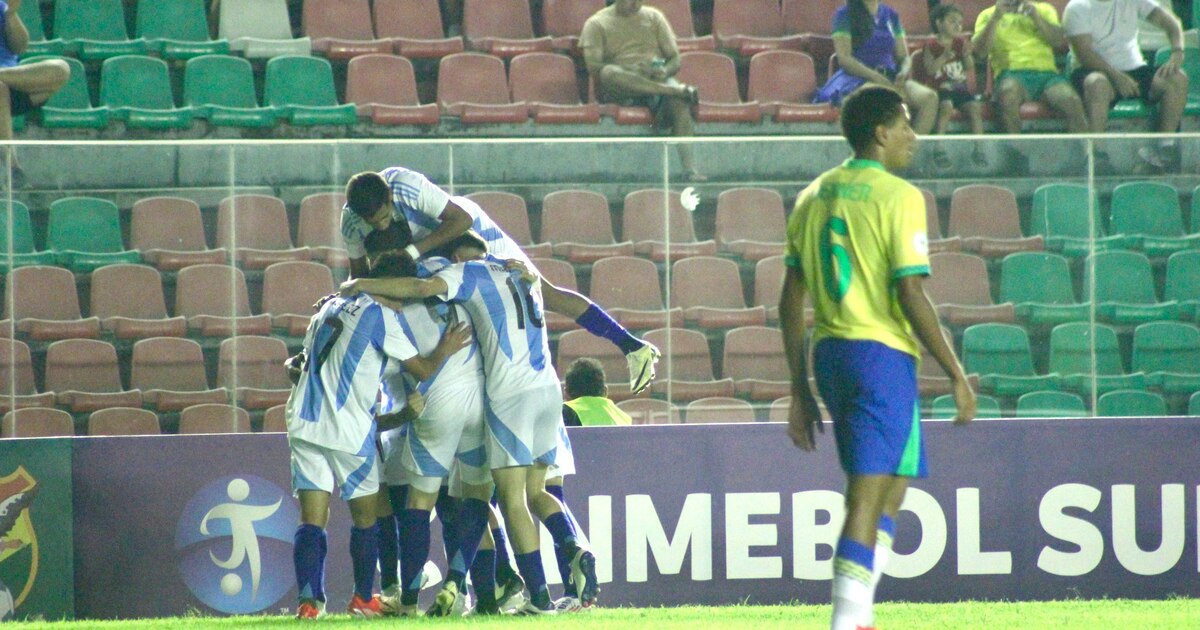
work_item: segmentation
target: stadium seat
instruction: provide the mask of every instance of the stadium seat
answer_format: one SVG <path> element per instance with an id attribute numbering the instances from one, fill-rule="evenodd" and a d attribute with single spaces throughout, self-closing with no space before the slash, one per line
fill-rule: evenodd
<path id="1" fill-rule="evenodd" d="M 981 258 L 971 254 L 955 252 L 942 252 L 929 256 L 931 273 L 924 283 L 925 289 L 943 321 L 953 326 L 964 326 L 985 322 L 1013 322 L 1015 318 L 1013 303 L 994 304 L 992 300 L 986 262 Z"/>
<path id="2" fill-rule="evenodd" d="M 52 250 L 59 265 L 66 266 L 77 272 L 86 272 L 105 265 L 120 263 L 141 263 L 141 254 L 135 250 L 126 250 L 122 238 L 118 208 L 112 201 L 87 197 L 69 197 L 56 200 L 50 204 L 48 224 L 47 249 Z"/>
<path id="3" fill-rule="evenodd" d="M 1188 416 L 1200 416 L 1200 392 L 1196 392 L 1190 397 L 1188 405 Z"/>
<path id="4" fill-rule="evenodd" d="M 217 377 L 218 386 L 234 392 L 239 403 L 247 409 L 266 409 L 275 405 L 286 403 L 292 387 L 283 364 L 290 354 L 282 339 L 260 336 L 244 335 L 225 339 L 220 343 Z"/>
<path id="5" fill-rule="evenodd" d="M 781 13 L 785 32 L 796 34 L 814 33 L 828 35 L 832 34 L 832 16 L 837 9 L 844 5 L 843 0 L 782 0 L 781 7 Z M 971 28 L 974 24 L 967 24 L 967 29 Z"/>
<path id="6" fill-rule="evenodd" d="M 463 123 L 505 123 L 516 124 L 528 121 L 528 106 L 524 103 L 512 103 L 503 61 L 498 57 L 477 53 L 457 53 L 442 58 L 439 64 L 437 84 L 437 99 L 444 115 L 458 116 Z"/>
<path id="7" fill-rule="evenodd" d="M 166 62 L 152 57 L 136 55 L 122 55 L 106 59 L 101 67 L 99 100 L 101 104 L 109 108 L 109 119 L 123 121 L 127 128 L 137 128 L 157 130 L 187 129 L 192 127 L 195 113 L 191 106 L 176 107 Z"/>
<path id="8" fill-rule="evenodd" d="M 953 393 L 955 385 L 924 344 L 920 344 L 920 359 L 917 372 L 918 382 L 918 391 L 922 398 L 934 397 Z M 949 346 L 954 347 L 954 337 L 948 329 L 942 326 L 941 331 L 944 338 Z M 973 388 L 978 391 L 980 375 L 968 372 L 967 377 Z"/>
<path id="9" fill-rule="evenodd" d="M 263 101 L 268 105 L 279 108 L 293 126 L 336 125 L 349 125 L 358 121 L 354 104 L 338 104 L 332 68 L 327 60 L 315 57 L 285 55 L 273 57 L 266 64 Z"/>
<path id="10" fill-rule="evenodd" d="M 192 339 L 159 337 L 140 340 L 133 344 L 131 363 L 131 387 L 142 391 L 145 404 L 161 412 L 178 411 L 189 406 L 206 403 L 227 403 L 231 395 L 226 389 L 214 389 L 209 386 L 202 346 Z"/>
<path id="11" fill-rule="evenodd" d="M 1008 397 L 1045 389 L 1054 389 L 1057 378 L 1057 374 L 1037 375 L 1034 369 L 1028 334 L 1022 327 L 1010 324 L 987 323 L 970 326 L 963 333 L 962 358 L 965 369 L 968 373 L 980 374 L 980 388 L 999 396 Z"/>
<path id="12" fill-rule="evenodd" d="M 58 56 L 66 54 L 67 50 L 66 43 L 60 38 L 48 39 L 42 15 L 42 2 L 22 2 L 18 9 L 18 13 L 26 27 L 29 34 L 29 42 L 26 50 L 22 53 L 21 57 L 30 57 L 51 55 Z"/>
<path id="13" fill-rule="evenodd" d="M 696 324 L 702 328 L 733 328 L 743 326 L 760 326 L 766 324 L 766 309 L 762 306 L 747 306 L 737 264 L 731 260 L 713 257 L 699 256 L 673 262 L 670 282 L 672 305 L 684 308 L 685 321 Z"/>
<path id="14" fill-rule="evenodd" d="M 291 239 L 287 210 L 282 200 L 274 196 L 254 194 L 241 194 L 223 198 L 219 204 L 217 216 L 217 245 L 230 251 L 233 259 L 246 269 L 260 270 L 278 262 L 309 260 L 311 256 L 310 249 L 294 247 Z"/>
<path id="15" fill-rule="evenodd" d="M 1132 243 L 1123 235 L 1105 236 L 1099 200 L 1093 191 L 1089 200 L 1089 190 L 1085 185 L 1056 183 L 1039 186 L 1034 192 L 1031 219 L 1031 232 L 1044 236 L 1046 249 L 1068 256 L 1086 256 L 1094 250 L 1103 251 L 1126 248 Z"/>
<path id="16" fill-rule="evenodd" d="M 1133 238 L 1133 246 L 1151 257 L 1164 257 L 1185 249 L 1200 249 L 1200 234 L 1186 236 L 1178 191 L 1168 183 L 1145 181 L 1119 184 L 1113 190 L 1111 204 L 1110 229 L 1114 233 Z"/>
<path id="17" fill-rule="evenodd" d="M 720 48 L 733 51 L 743 57 L 748 58 L 761 51 L 779 49 L 802 50 L 805 38 L 800 35 L 786 35 L 780 4 L 777 0 L 713 0 L 712 28 Z"/>
<path id="18" fill-rule="evenodd" d="M 305 261 L 286 261 L 272 264 L 264 270 L 262 290 L 262 312 L 271 316 L 273 327 L 284 330 L 288 335 L 304 337 L 309 321 L 315 312 L 313 305 L 321 298 L 337 290 L 330 269 L 323 264 Z"/>
<path id="19" fill-rule="evenodd" d="M 750 61 L 747 92 L 747 100 L 758 102 L 763 115 L 772 116 L 776 122 L 836 122 L 838 115 L 837 109 L 828 103 L 811 103 L 818 86 L 812 57 L 805 53 L 789 50 L 769 50 L 755 54 Z"/>
<path id="20" fill-rule="evenodd" d="M 523 102 L 528 103 L 534 122 L 546 124 L 592 124 L 600 122 L 600 106 L 596 103 L 581 103 L 574 61 L 565 55 L 545 52 L 533 52 L 520 54 L 510 61 L 509 80 L 513 102 Z"/>
<path id="21" fill-rule="evenodd" d="M 617 403 L 618 408 L 630 415 L 633 425 L 674 424 L 681 424 L 681 416 L 678 407 L 668 401 L 650 398 L 634 398 Z"/>
<path id="22" fill-rule="evenodd" d="M 773 401 L 769 408 L 767 422 L 787 422 L 788 420 L 792 398 L 791 396 L 784 396 Z M 831 418 L 828 411 L 822 402 L 818 398 L 818 408 L 822 422 L 830 422 Z"/>
<path id="23" fill-rule="evenodd" d="M 162 277 L 159 271 L 151 266 L 132 264 L 116 264 L 98 268 L 91 274 L 90 311 L 92 315 L 100 318 L 102 329 L 121 339 L 171 336 L 180 337 L 187 335 L 186 318 L 168 316 L 164 294 Z"/>
<path id="24" fill-rule="evenodd" d="M 15 322 L 15 330 L 36 341 L 82 337 L 95 338 L 100 336 L 100 321 L 97 317 L 82 318 L 74 275 L 68 270 L 58 267 L 36 265 L 13 269 L 6 275 L 5 290 L 4 322 L 0 324 L 0 329 L 6 329 L 10 322 Z"/>
<path id="25" fill-rule="evenodd" d="M 644 189 L 630 192 L 625 196 L 622 217 L 622 239 L 634 242 L 637 254 L 649 256 L 655 262 L 665 262 L 669 256 L 673 260 L 691 256 L 714 256 L 718 251 L 714 240 L 696 241 L 692 213 L 682 206 L 677 191 L 666 192 L 660 189 Z M 670 240 L 667 244 L 668 216 Z"/>
<path id="26" fill-rule="evenodd" d="M 629 378 L 627 360 L 615 345 L 584 330 L 570 330 L 562 334 L 559 339 L 554 364 L 561 380 L 567 368 L 574 360 L 585 357 L 592 358 L 600 362 L 605 371 L 611 399 L 618 402 L 634 397 L 628 388 Z"/>
<path id="27" fill-rule="evenodd" d="M 635 247 L 631 241 L 616 242 L 607 198 L 598 192 L 583 190 L 559 190 L 547 194 L 542 201 L 542 238 L 551 243 L 554 255 L 563 257 L 574 264 L 592 264 L 606 258 L 617 256 L 633 256 Z"/>
<path id="28" fill-rule="evenodd" d="M 725 336 L 721 372 L 722 376 L 734 379 L 736 393 L 740 396 L 748 396 L 751 400 L 770 401 L 790 394 L 790 374 L 785 356 L 781 330 L 773 327 L 750 326 L 729 330 Z"/>
<path id="29" fill-rule="evenodd" d="M 247 287 L 243 272 L 235 267 L 222 265 L 200 264 L 181 269 L 178 273 L 174 314 L 187 317 L 189 333 L 209 337 L 227 337 L 237 334 L 270 334 L 271 322 L 269 315 L 251 315 Z"/>
<path id="30" fill-rule="evenodd" d="M 699 104 L 694 107 L 694 116 L 697 122 L 759 123 L 764 115 L 757 101 L 744 102 L 740 96 L 735 63 L 730 57 L 711 51 L 694 51 L 681 54 L 681 66 L 676 78 L 682 82 L 696 87 L 699 94 Z"/>
<path id="31" fill-rule="evenodd" d="M 1012 191 L 1004 187 L 987 184 L 972 184 L 959 187 L 952 193 L 948 230 L 949 234 L 963 237 L 963 249 L 988 257 L 1000 257 L 1014 252 L 1043 249 L 1043 238 L 1039 236 L 1025 237 L 1021 232 L 1016 198 Z"/>
<path id="32" fill-rule="evenodd" d="M 1132 350 L 1132 369 L 1146 373 L 1149 386 L 1170 395 L 1185 395 L 1200 390 L 1200 329 L 1193 325 L 1175 322 L 1153 322 L 1137 326 L 1134 332 Z"/>
<path id="33" fill-rule="evenodd" d="M 707 397 L 689 402 L 684 411 L 684 423 L 689 424 L 738 423 L 751 423 L 756 421 L 756 415 L 751 403 L 739 399 L 728 397 L 717 396 Z"/>
<path id="34" fill-rule="evenodd" d="M 341 210 L 345 203 L 345 195 L 341 192 L 307 194 L 301 201 L 297 229 L 297 246 L 309 248 L 312 259 L 322 261 L 332 268 L 345 269 L 350 265 L 340 228 Z"/>
<path id="35" fill-rule="evenodd" d="M 140 251 L 145 261 L 162 271 L 175 271 L 192 264 L 221 264 L 227 260 L 228 250 L 207 248 L 200 208 L 194 200 L 176 197 L 149 197 L 137 200 L 131 209 L 130 239 L 132 249 Z"/>
<path id="36" fill-rule="evenodd" d="M 1174 318 L 1178 306 L 1172 302 L 1160 303 L 1157 298 L 1150 260 L 1140 252 L 1121 251 L 1097 252 L 1085 260 L 1085 268 L 1093 266 L 1097 319 L 1119 325 L 1130 325 Z M 1083 295 L 1092 295 L 1092 274 L 1084 274 Z"/>
<path id="37" fill-rule="evenodd" d="M 184 408 L 180 414 L 178 430 L 178 434 L 213 434 L 246 433 L 251 432 L 249 415 L 246 410 L 226 404 L 200 404 Z"/>
<path id="38" fill-rule="evenodd" d="M 558 287 L 578 291 L 578 287 L 575 270 L 571 263 L 561 260 L 550 258 L 534 258 L 530 260 L 537 269 L 538 273 L 548 282 Z M 553 332 L 558 332 L 572 329 L 577 327 L 573 319 L 568 316 L 546 310 L 543 315 L 547 329 Z"/>
<path id="39" fill-rule="evenodd" d="M 205 55 L 190 59 L 186 62 L 184 77 L 184 103 L 192 107 L 198 117 L 207 119 L 209 125 L 245 128 L 274 128 L 283 112 L 276 108 L 260 106 L 256 94 L 252 66 L 248 60 L 226 55 Z"/>
<path id="40" fill-rule="evenodd" d="M 585 23 L 589 17 L 605 7 L 605 0 L 543 0 L 541 13 L 542 21 L 542 32 L 552 38 L 552 46 L 556 50 L 577 54 L 579 37 Z"/>
<path id="41" fill-rule="evenodd" d="M 64 40 L 67 50 L 72 51 L 82 60 L 94 60 L 105 59 L 121 55 L 140 55 L 149 51 L 145 39 L 130 40 L 126 28 L 123 0 L 56 0 L 54 4 L 54 32 L 56 37 Z"/>
<path id="42" fill-rule="evenodd" d="M 768 321 L 775 322 L 779 320 L 779 304 L 785 272 L 784 255 L 779 255 L 760 260 L 755 264 L 754 295 L 752 305 L 761 306 L 767 308 Z M 806 316 L 806 325 L 811 321 Z"/>
<path id="43" fill-rule="evenodd" d="M 1016 408 L 1016 417 L 1037 418 L 1079 418 L 1088 416 L 1087 408 L 1083 398 L 1076 394 L 1056 391 L 1040 391 L 1025 394 L 1018 398 Z"/>
<path id="44" fill-rule="evenodd" d="M 303 34 L 311 38 L 313 51 L 333 60 L 348 60 L 356 56 L 375 53 L 387 54 L 392 52 L 392 41 L 383 38 L 377 39 L 374 31 L 369 0 L 303 0 L 301 21 Z"/>
<path id="45" fill-rule="evenodd" d="M 348 64 L 346 84 L 346 101 L 355 105 L 358 117 L 369 117 L 375 125 L 436 125 L 440 120 L 438 105 L 431 103 L 423 105 L 419 102 L 414 69 L 411 62 L 406 58 L 390 54 L 367 54 L 354 57 Z"/>
<path id="46" fill-rule="evenodd" d="M 1200 251 L 1187 251 L 1174 253 L 1167 260 L 1164 299 L 1169 302 L 1174 301 L 1177 305 L 1177 312 L 1180 319 L 1195 321 L 1200 317 Z"/>
<path id="47" fill-rule="evenodd" d="M 934 399 L 931 405 L 930 419 L 938 420 L 951 420 L 956 416 L 957 410 L 953 395 L 945 394 Z M 995 397 L 984 394 L 978 394 L 977 399 L 976 419 L 997 419 L 1002 417 L 1001 406 L 999 402 Z"/>
<path id="48" fill-rule="evenodd" d="M 623 256 L 614 256 L 597 261 L 592 267 L 590 298 L 604 308 L 625 327 L 640 330 L 669 326 L 682 327 L 684 322 L 683 309 L 674 306 L 669 312 L 665 308 L 657 270 L 653 262 L 645 259 Z"/>
<path id="49" fill-rule="evenodd" d="M 893 7 L 900 16 L 902 25 L 910 41 L 916 36 L 929 35 L 931 31 L 931 24 L 929 16 L 929 6 L 927 0 L 889 0 L 889 6 Z M 964 23 L 964 28 L 971 28 L 973 24 Z"/>
<path id="50" fill-rule="evenodd" d="M 36 388 L 31 355 L 28 345 L 19 340 L 0 338 L 0 413 L 5 413 L 15 408 L 42 407 L 54 407 L 56 395 L 52 392 L 38 392 Z"/>
<path id="51" fill-rule="evenodd" d="M 463 0 L 463 33 L 469 47 L 478 51 L 506 58 L 511 58 L 523 53 L 538 51 L 548 52 L 553 49 L 553 41 L 549 36 L 535 37 L 529 0 Z"/>
<path id="52" fill-rule="evenodd" d="M 50 408 L 27 408 L 8 411 L 0 422 L 0 438 L 26 438 L 67 437 L 75 435 L 72 415 L 62 410 Z"/>
<path id="53" fill-rule="evenodd" d="M 127 390 L 123 388 L 119 371 L 117 354 L 112 344 L 105 341 L 75 338 L 51 342 L 46 351 L 45 390 L 55 392 L 58 406 L 69 408 L 72 413 L 83 413 L 110 407 L 142 407 L 143 399 L 140 389 Z"/>
<path id="54" fill-rule="evenodd" d="M 1085 322 L 1060 324 L 1050 332 L 1049 371 L 1059 374 L 1059 388 L 1075 392 L 1090 398 L 1094 390 L 1098 394 L 1120 389 L 1145 389 L 1147 382 L 1146 375 L 1141 372 L 1127 374 L 1122 362 L 1117 333 L 1110 327 L 1103 324 L 1090 325 Z"/>
<path id="55" fill-rule="evenodd" d="M 524 198 L 512 193 L 500 191 L 481 191 L 466 196 L 479 205 L 498 226 L 514 240 L 529 257 L 549 257 L 552 253 L 551 243 L 534 243 L 529 220 L 529 212 Z"/>
<path id="56" fill-rule="evenodd" d="M 381 38 L 388 38 L 392 43 L 394 52 L 407 58 L 438 58 L 464 51 L 464 42 L 461 36 L 445 37 L 438 0 L 374 0 L 373 9 L 376 35 Z"/>
<path id="57" fill-rule="evenodd" d="M 54 253 L 49 251 L 36 252 L 29 209 L 24 203 L 15 200 L 7 201 L 1 202 L 5 206 L 0 212 L 0 250 L 3 254 L 0 258 L 0 271 L 6 272 L 12 268 L 33 265 L 53 265 L 55 258 Z M 9 239 L 11 218 L 11 246 Z"/>
<path id="58" fill-rule="evenodd" d="M 1196 186 L 1198 187 L 1192 191 L 1190 207 L 1191 222 L 1190 231 L 1192 234 L 1200 233 L 1200 194 L 1197 194 L 1197 190 L 1200 190 L 1200 186 Z"/>
<path id="59" fill-rule="evenodd" d="M 645 5 L 659 9 L 664 15 L 676 36 L 676 44 L 679 51 L 684 52 L 703 50 L 712 51 L 716 49 L 716 39 L 711 35 L 697 36 L 693 21 L 693 13 L 689 0 L 646 0 Z"/>
<path id="60" fill-rule="evenodd" d="M 730 378 L 715 379 L 712 358 L 708 342 L 704 334 L 696 330 L 680 328 L 661 328 L 646 332 L 644 339 L 658 347 L 663 354 L 658 367 L 658 378 L 651 384 L 651 390 L 654 395 L 676 402 L 715 396 L 733 396 L 735 392 L 734 380 Z"/>
<path id="61" fill-rule="evenodd" d="M 231 51 L 227 40 L 210 40 L 206 3 L 202 0 L 138 0 L 136 12 L 136 36 L 147 40 L 148 50 L 166 59 L 186 59 L 209 54 L 227 54 Z"/>
<path id="62" fill-rule="evenodd" d="M 230 48 L 248 58 L 268 58 L 283 55 L 307 55 L 311 53 L 311 41 L 309 37 L 294 38 L 288 13 L 287 0 L 222 0 L 219 7 L 218 26 L 218 36 L 230 42 Z"/>
<path id="63" fill-rule="evenodd" d="M 62 58 L 70 66 L 70 77 L 63 87 L 50 97 L 40 110 L 40 125 L 46 129 L 69 128 L 103 129 L 108 126 L 111 112 L 107 106 L 94 107 L 89 92 L 87 75 L 85 67 L 77 58 Z M 27 6 L 37 6 L 37 3 L 22 4 L 22 10 Z"/>
<path id="64" fill-rule="evenodd" d="M 117 436 L 156 435 L 161 434 L 161 428 L 158 416 L 153 412 L 145 409 L 124 407 L 114 407 L 91 412 L 87 422 L 87 435 L 92 436 Z"/>
<path id="65" fill-rule="evenodd" d="M 276 405 L 267 410 L 263 416 L 262 432 L 267 433 L 286 433 L 287 429 L 286 409 L 286 405 Z"/>
<path id="66" fill-rule="evenodd" d="M 737 256 L 748 261 L 756 261 L 783 253 L 786 230 L 786 221 L 783 199 L 776 190 L 763 188 L 735 188 L 722 191 L 718 196 L 715 223 L 715 239 L 720 250 Z"/>
<path id="67" fill-rule="evenodd" d="M 1166 402 L 1159 394 L 1147 391 L 1121 390 L 1107 393 L 1099 397 L 1097 404 L 1096 415 L 1103 417 L 1159 417 L 1166 416 L 1168 412 Z"/>
<path id="68" fill-rule="evenodd" d="M 1000 301 L 1015 304 L 1015 315 L 1025 323 L 1033 325 L 1050 325 L 1087 320 L 1090 316 L 1090 305 L 1077 303 L 1067 260 L 1058 254 L 1039 252 L 1018 252 L 1005 257 L 1001 264 Z"/>

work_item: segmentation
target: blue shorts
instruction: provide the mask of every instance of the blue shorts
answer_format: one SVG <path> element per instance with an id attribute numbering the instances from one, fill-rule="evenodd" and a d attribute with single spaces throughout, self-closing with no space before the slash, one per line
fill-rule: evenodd
<path id="1" fill-rule="evenodd" d="M 815 376 L 819 392 L 833 420 L 840 462 L 848 475 L 889 475 L 909 477 L 927 477 L 928 473 L 920 427 L 915 357 L 875 341 L 837 339 L 827 338 L 818 342 L 814 355 Z"/>

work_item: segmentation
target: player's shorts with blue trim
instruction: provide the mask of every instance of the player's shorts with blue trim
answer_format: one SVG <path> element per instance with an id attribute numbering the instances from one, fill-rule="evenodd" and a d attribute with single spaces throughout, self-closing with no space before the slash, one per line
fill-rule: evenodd
<path id="1" fill-rule="evenodd" d="M 826 338 L 819 341 L 814 352 L 814 365 L 818 390 L 833 420 L 840 461 L 845 473 L 855 475 L 891 475 L 909 477 L 927 477 L 928 472 L 920 426 L 915 357 L 875 341 Z"/>
<path id="2" fill-rule="evenodd" d="M 345 452 L 327 448 L 298 439 L 289 438 L 292 487 L 294 497 L 302 490 L 317 490 L 332 493 L 336 491 L 346 501 L 377 493 L 381 481 L 382 471 L 377 451 L 373 442 L 359 454 Z"/>
<path id="3" fill-rule="evenodd" d="M 557 461 L 558 430 L 562 423 L 562 394 L 559 385 L 551 385 L 523 390 L 511 396 L 486 399 L 486 448 L 489 466 L 493 469 L 517 466 L 529 466 L 535 463 L 553 465 Z"/>

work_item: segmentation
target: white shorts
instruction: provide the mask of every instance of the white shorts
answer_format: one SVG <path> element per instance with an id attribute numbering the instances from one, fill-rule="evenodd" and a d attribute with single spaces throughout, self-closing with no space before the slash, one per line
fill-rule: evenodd
<path id="1" fill-rule="evenodd" d="M 546 478 L 551 479 L 575 474 L 575 466 L 572 447 L 565 425 L 560 422 L 558 429 L 559 434 L 558 443 L 556 447 L 554 463 L 548 467 Z"/>
<path id="2" fill-rule="evenodd" d="M 381 447 L 383 460 L 382 471 L 383 482 L 389 486 L 403 486 L 409 483 L 408 473 L 401 461 L 400 453 L 403 447 L 407 432 L 412 424 L 404 424 L 399 427 L 380 434 Z"/>
<path id="3" fill-rule="evenodd" d="M 314 490 L 332 493 L 336 489 L 342 499 L 347 501 L 378 493 L 381 480 L 381 468 L 376 448 L 370 448 L 365 456 L 331 449 L 290 437 L 292 490 L 295 496 L 301 490 Z"/>
<path id="4" fill-rule="evenodd" d="M 410 427 L 398 453 L 401 464 L 410 474 L 407 478 L 412 486 L 424 492 L 437 492 L 444 479 L 448 478 L 455 465 L 457 455 L 475 452 L 482 452 L 484 441 L 484 412 L 482 391 L 476 387 L 434 389 L 425 401 L 424 412 Z M 482 460 L 471 465 L 465 461 L 459 460 L 460 473 L 465 483 L 482 484 L 490 481 L 490 470 Z"/>
<path id="5" fill-rule="evenodd" d="M 487 399 L 487 434 L 486 445 L 488 462 L 491 469 L 519 466 L 529 466 L 538 463 L 550 465 L 555 463 L 559 437 L 558 430 L 562 425 L 562 392 L 557 384 L 518 392 L 514 395 Z"/>

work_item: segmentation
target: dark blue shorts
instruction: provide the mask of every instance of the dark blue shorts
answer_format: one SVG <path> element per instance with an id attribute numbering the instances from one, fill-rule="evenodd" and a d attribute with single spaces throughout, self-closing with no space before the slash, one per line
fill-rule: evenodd
<path id="1" fill-rule="evenodd" d="M 814 355 L 815 376 L 819 392 L 833 420 L 840 461 L 845 472 L 850 475 L 891 475 L 909 477 L 927 477 L 928 473 L 920 427 L 915 357 L 875 341 L 832 339 L 826 338 L 817 343 Z"/>

